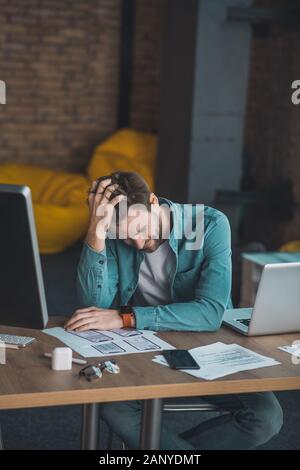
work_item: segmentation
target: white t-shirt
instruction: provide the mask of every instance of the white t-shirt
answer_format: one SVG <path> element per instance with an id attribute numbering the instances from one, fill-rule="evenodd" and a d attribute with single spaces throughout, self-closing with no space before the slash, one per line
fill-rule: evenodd
<path id="1" fill-rule="evenodd" d="M 167 241 L 163 242 L 157 250 L 151 253 L 146 253 L 143 261 L 141 264 L 139 274 L 138 284 L 132 300 L 132 306 L 150 306 L 163 305 L 171 303 L 171 283 L 175 270 L 175 255 Z"/>

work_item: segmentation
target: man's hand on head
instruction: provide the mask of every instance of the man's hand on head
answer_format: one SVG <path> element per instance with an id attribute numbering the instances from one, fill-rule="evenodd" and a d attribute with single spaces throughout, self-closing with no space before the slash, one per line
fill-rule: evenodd
<path id="1" fill-rule="evenodd" d="M 102 251 L 105 246 L 105 241 L 106 233 L 112 221 L 113 213 L 112 209 L 123 200 L 124 200 L 125 196 L 120 194 L 111 199 L 112 194 L 118 189 L 118 184 L 112 184 L 111 178 L 107 178 L 100 182 L 97 180 L 93 181 L 92 185 L 89 191 L 89 195 L 88 200 L 90 216 L 89 219 L 89 226 L 85 241 L 90 247 L 96 251 Z M 109 204 L 111 210 L 107 210 Z"/>
<path id="2" fill-rule="evenodd" d="M 69 320 L 67 322 L 64 327 L 66 330 L 77 331 L 84 331 L 92 329 L 103 330 L 108 330 L 115 329 L 123 327 L 123 321 L 119 314 L 118 310 L 98 308 L 93 306 L 89 307 L 76 310 Z"/>

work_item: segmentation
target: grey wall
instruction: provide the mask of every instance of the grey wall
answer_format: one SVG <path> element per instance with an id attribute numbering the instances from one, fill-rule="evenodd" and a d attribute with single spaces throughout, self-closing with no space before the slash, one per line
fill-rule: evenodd
<path id="1" fill-rule="evenodd" d="M 238 190 L 241 176 L 244 121 L 249 68 L 250 43 L 251 35 L 250 26 L 246 23 L 233 22 L 226 19 L 227 8 L 236 5 L 250 5 L 252 1 L 244 0 L 201 0 L 198 10 L 198 24 L 196 40 L 196 48 L 195 73 L 193 99 L 188 200 L 193 202 L 202 201 L 208 203 L 213 202 L 216 189 L 227 189 Z"/>
<path id="2" fill-rule="evenodd" d="M 178 200 L 185 201 L 187 197 L 187 190 L 189 173 L 190 146 L 192 122 L 192 108 L 194 88 L 195 51 L 196 43 L 198 0 L 191 0 L 187 2 L 180 0 L 165 0 L 163 4 L 163 24 L 160 97 L 158 159 L 157 166 L 156 189 L 159 194 Z"/>
<path id="3" fill-rule="evenodd" d="M 245 110 L 249 70 L 251 31 L 249 24 L 245 22 L 239 22 L 227 20 L 227 11 L 230 6 L 251 6 L 251 0 L 190 0 L 186 2 L 179 0 L 167 0 L 165 4 L 162 61 L 161 94 L 157 175 L 157 189 L 159 193 L 182 202 L 197 202 L 213 204 L 216 189 L 239 190 L 242 166 L 242 154 Z M 225 208 L 234 226 L 236 224 L 236 211 Z"/>

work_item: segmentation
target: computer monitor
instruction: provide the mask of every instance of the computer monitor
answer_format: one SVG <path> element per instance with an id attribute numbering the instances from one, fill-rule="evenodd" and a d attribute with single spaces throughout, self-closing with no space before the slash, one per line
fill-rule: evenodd
<path id="1" fill-rule="evenodd" d="M 5 325 L 41 329 L 47 325 L 48 317 L 38 245 L 35 227 L 30 188 L 26 186 L 0 184 L 0 325 Z"/>

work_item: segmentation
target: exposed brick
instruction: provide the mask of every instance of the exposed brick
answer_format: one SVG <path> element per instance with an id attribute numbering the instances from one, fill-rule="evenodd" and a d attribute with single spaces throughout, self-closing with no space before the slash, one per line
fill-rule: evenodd
<path id="1" fill-rule="evenodd" d="M 162 19 L 162 6 L 163 0 L 138 0 L 136 4 L 134 53 L 133 58 L 133 85 L 132 98 L 131 125 L 138 129 L 150 131 L 157 130 L 158 122 L 159 98 L 160 64 L 161 25 Z"/>
<path id="2" fill-rule="evenodd" d="M 11 161 L 40 164 L 54 168 L 78 171 L 86 168 L 93 149 L 101 140 L 116 129 L 117 117 L 120 27 L 120 0 L 0 0 L 0 79 L 7 82 L 7 104 L 0 107 L 0 162 Z M 300 160 L 299 156 L 300 106 L 291 105 L 291 81 L 300 78 L 300 33 L 285 26 L 272 25 L 266 38 L 255 35 L 253 40 L 245 132 L 245 153 L 250 156 L 250 170 L 258 190 L 270 188 L 284 178 L 290 177 L 293 181 L 296 199 L 300 202 Z M 161 14 L 163 0 L 136 0 L 131 118 L 131 126 L 141 130 L 151 131 L 157 128 L 159 101 Z M 300 238 L 300 210 L 296 212 L 294 220 L 288 223 L 276 223 L 263 210 L 254 213 L 250 210 L 247 215 L 246 228 L 247 238 L 263 240 L 269 248 L 274 248 L 293 238 Z M 286 5 L 288 0 L 256 0 L 255 5 L 272 7 Z"/>
<path id="3" fill-rule="evenodd" d="M 0 107 L 0 162 L 13 161 L 39 164 L 59 169 L 80 170 L 86 168 L 94 146 L 116 129 L 118 84 L 119 45 L 120 29 L 120 0 L 75 0 L 0 0 L 0 79 L 5 80 L 7 85 L 7 104 Z"/>
<path id="4" fill-rule="evenodd" d="M 257 190 L 268 190 L 287 178 L 291 178 L 294 186 L 295 196 L 300 204 L 300 165 L 299 152 L 300 106 L 296 106 L 291 103 L 291 84 L 293 80 L 300 79 L 299 43 L 300 39 L 300 33 L 287 25 L 271 24 L 265 37 L 255 34 L 252 44 L 252 53 L 245 132 L 245 154 L 250 157 L 250 171 Z M 248 209 L 245 226 L 245 235 L 250 240 L 262 240 L 269 249 L 277 249 L 281 244 L 293 239 L 300 239 L 300 211 L 297 210 L 293 221 L 283 222 L 270 216 L 269 211 L 261 209 L 256 210 Z M 281 6 L 287 6 L 287 0 L 256 0 L 255 5 L 268 7 Z"/>

